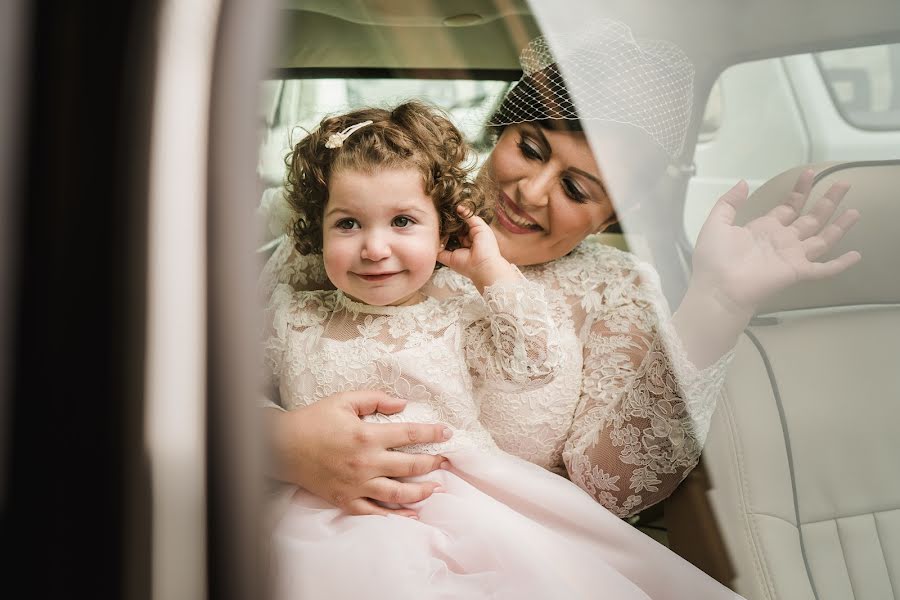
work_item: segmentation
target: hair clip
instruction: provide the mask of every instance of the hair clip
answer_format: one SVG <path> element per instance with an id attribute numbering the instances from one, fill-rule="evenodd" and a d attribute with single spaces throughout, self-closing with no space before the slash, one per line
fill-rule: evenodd
<path id="1" fill-rule="evenodd" d="M 348 137 L 357 130 L 373 123 L 371 120 L 367 120 L 348 127 L 341 131 L 333 134 L 328 137 L 325 143 L 326 148 L 332 149 L 341 147 Z"/>

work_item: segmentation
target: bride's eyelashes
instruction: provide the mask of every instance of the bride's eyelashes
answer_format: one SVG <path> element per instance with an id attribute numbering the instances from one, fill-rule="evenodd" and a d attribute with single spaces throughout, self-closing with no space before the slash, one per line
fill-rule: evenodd
<path id="1" fill-rule="evenodd" d="M 562 177 L 561 184 L 567 196 L 568 196 L 574 201 L 581 204 L 585 203 L 589 200 L 589 196 L 585 193 L 575 181 L 574 178 L 568 177 Z"/>
<path id="2" fill-rule="evenodd" d="M 543 161 L 544 157 L 542 152 L 535 143 L 522 134 L 517 144 L 518 148 L 524 157 L 529 160 L 538 160 Z"/>
<path id="3" fill-rule="evenodd" d="M 572 176 L 565 176 L 561 178 L 561 185 L 565 194 L 576 203 L 584 204 L 591 198 L 578 184 Z M 536 143 L 524 134 L 520 136 L 517 145 L 523 157 L 529 160 L 545 161 L 544 153 Z"/>

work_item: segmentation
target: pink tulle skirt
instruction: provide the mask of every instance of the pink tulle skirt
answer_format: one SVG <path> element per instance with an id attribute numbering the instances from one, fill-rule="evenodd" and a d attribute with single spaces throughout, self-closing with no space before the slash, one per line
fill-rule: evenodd
<path id="1" fill-rule="evenodd" d="M 404 599 L 616 599 L 735 599 L 739 596 L 599 505 L 575 484 L 516 457 L 470 450 L 447 451 L 452 467 L 417 479 L 440 482 L 446 490 L 410 507 L 418 510 L 419 520 L 396 516 L 350 516 L 302 489 L 295 492 L 274 529 L 271 560 L 274 597 L 279 600 Z"/>

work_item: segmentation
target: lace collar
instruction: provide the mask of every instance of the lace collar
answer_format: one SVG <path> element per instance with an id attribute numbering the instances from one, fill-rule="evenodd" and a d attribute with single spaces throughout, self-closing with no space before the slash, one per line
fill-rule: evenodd
<path id="1" fill-rule="evenodd" d="M 412 305 L 402 306 L 377 306 L 361 303 L 350 298 L 343 292 L 339 290 L 335 290 L 336 308 L 342 308 L 355 314 L 394 315 L 409 312 L 427 312 L 433 309 L 439 301 L 431 296 L 425 296 L 421 302 Z"/>

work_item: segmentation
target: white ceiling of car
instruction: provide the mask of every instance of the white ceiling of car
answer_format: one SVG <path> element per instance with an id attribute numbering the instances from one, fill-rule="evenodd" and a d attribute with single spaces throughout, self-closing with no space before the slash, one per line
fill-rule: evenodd
<path id="1" fill-rule="evenodd" d="M 290 0 L 282 18 L 283 38 L 275 60 L 278 67 L 303 67 L 417 69 L 518 69 L 518 54 L 521 48 L 539 32 L 524 0 L 460 0 L 455 2 L 367 0 L 337 2 L 326 0 Z"/>
<path id="2" fill-rule="evenodd" d="M 358 24 L 392 26 L 440 27 L 457 22 L 467 23 L 476 19 L 460 18 L 469 16 L 478 17 L 477 22 L 487 22 L 516 15 L 529 15 L 530 11 L 528 3 L 524 0 L 456 0 L 450 1 L 418 0 L 414 1 L 394 0 L 289 0 L 282 5 L 288 9 L 309 11 L 335 17 Z"/>
<path id="3" fill-rule="evenodd" d="M 519 50 L 539 32 L 526 0 L 283 0 L 283 39 L 274 64 L 279 67 L 356 67 L 422 69 L 517 69 Z M 900 3 L 896 0 L 863 0 L 855 3 L 844 0 L 695 0 L 687 1 L 661 0 L 531 0 L 538 13 L 571 26 L 589 12 L 626 21 L 642 37 L 663 37 L 680 45 L 698 65 L 712 61 L 724 67 L 733 62 L 838 47 L 881 43 L 900 40 Z"/>

